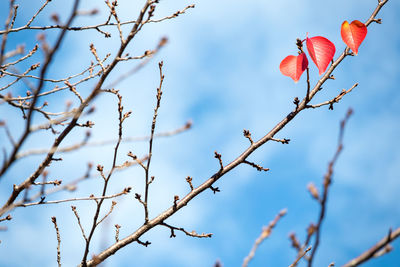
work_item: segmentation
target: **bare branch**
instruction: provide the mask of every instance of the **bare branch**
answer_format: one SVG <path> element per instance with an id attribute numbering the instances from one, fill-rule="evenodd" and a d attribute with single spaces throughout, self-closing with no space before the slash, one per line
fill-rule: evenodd
<path id="1" fill-rule="evenodd" d="M 307 105 L 307 108 L 317 108 L 322 106 L 329 105 L 329 109 L 332 110 L 333 110 L 333 105 L 334 103 L 338 103 L 342 98 L 345 95 L 351 92 L 354 88 L 358 86 L 358 83 L 355 83 L 351 88 L 347 90 L 343 89 L 339 95 L 338 95 L 334 98 L 328 101 L 326 101 L 322 103 L 314 105 Z"/>
<path id="2" fill-rule="evenodd" d="M 110 22 L 109 19 L 104 23 L 88 26 L 72 27 L 64 25 L 60 25 L 38 26 L 34 26 L 26 25 L 16 28 L 8 29 L 0 31 L 0 35 L 7 34 L 11 32 L 16 32 L 24 30 L 40 30 L 61 29 L 65 29 L 68 31 L 80 31 L 92 29 L 96 30 L 105 35 L 105 37 L 112 37 L 109 33 L 101 31 L 100 28 L 105 27 L 115 27 L 119 24 Z M 182 10 L 176 12 L 172 15 L 155 20 L 149 20 L 145 23 L 156 23 L 175 18 L 179 15 L 185 13 L 188 9 L 196 7 L 193 5 L 189 5 Z M 137 20 L 131 20 L 123 22 L 120 22 L 120 25 L 138 24 L 142 22 L 140 18 Z M 52 0 L 46 0 L 49 2 Z M 81 15 L 78 13 L 77 11 L 78 15 Z"/>
<path id="3" fill-rule="evenodd" d="M 50 184 L 55 185 L 53 186 L 61 185 L 62 181 L 63 180 L 56 180 L 52 181 L 40 182 L 35 182 L 31 184 L 34 185 L 43 185 Z"/>
<path id="4" fill-rule="evenodd" d="M 74 212 L 76 219 L 77 217 L 78 224 L 81 230 L 82 234 L 83 237 L 86 242 L 88 241 L 86 240 L 88 240 L 86 236 L 83 228 L 80 221 L 80 218 L 75 206 L 71 206 L 73 212 Z"/>
<path id="5" fill-rule="evenodd" d="M 244 129 L 243 132 L 244 136 L 249 140 L 251 145 L 254 143 L 254 142 L 251 137 L 251 134 L 249 130 Z"/>
<path id="6" fill-rule="evenodd" d="M 117 15 L 115 8 L 117 4 L 116 4 L 117 2 L 116 1 L 111 4 L 109 1 L 110 0 L 106 0 L 105 2 L 107 6 L 108 6 L 110 10 L 110 14 L 114 17 L 117 23 L 117 28 L 120 36 L 120 40 L 122 44 L 125 42 L 121 28 L 121 23 Z"/>
<path id="7" fill-rule="evenodd" d="M 116 194 L 115 194 L 107 196 L 102 196 L 96 197 L 94 196 L 78 198 L 73 198 L 61 200 L 47 201 L 41 201 L 30 203 L 25 203 L 17 204 L 13 207 L 27 207 L 36 205 L 49 204 L 55 204 L 67 202 L 81 201 L 98 200 L 112 199 L 129 193 L 131 189 L 130 187 L 126 188 L 121 192 Z"/>
<path id="8" fill-rule="evenodd" d="M 5 31 L 9 31 L 8 30 L 13 28 L 13 23 L 14 25 L 15 18 L 17 11 L 18 6 L 13 4 L 16 2 L 14 1 L 16 0 L 10 0 L 9 11 L 8 16 L 5 23 Z M 2 40 L 0 48 L 0 66 L 4 65 L 3 64 L 3 60 L 5 59 L 4 54 L 5 56 L 5 49 L 7 41 L 8 33 L 6 33 L 2 35 Z"/>
<path id="9" fill-rule="evenodd" d="M 145 193 L 144 202 L 145 220 L 145 224 L 148 222 L 149 218 L 148 206 L 149 182 L 149 172 L 152 155 L 153 142 L 154 134 L 158 112 L 159 107 L 160 107 L 162 92 L 162 87 L 164 79 L 164 76 L 162 70 L 163 64 L 162 60 L 159 64 L 159 71 L 160 81 L 156 96 L 157 100 L 156 106 L 154 110 L 154 113 L 151 128 L 151 132 L 149 142 L 149 149 L 148 156 L 147 165 L 145 169 Z"/>
<path id="10" fill-rule="evenodd" d="M 27 23 L 25 26 L 25 27 L 29 27 L 31 24 L 39 14 L 40 12 L 41 14 L 41 12 L 51 0 L 46 0 L 45 2 L 33 16 Z"/>
<path id="11" fill-rule="evenodd" d="M 164 222 L 163 222 L 159 224 L 163 226 L 164 226 L 170 229 L 171 231 L 170 239 L 171 238 L 176 237 L 175 232 L 176 231 L 180 231 L 186 234 L 187 236 L 199 238 L 211 238 L 213 234 L 211 233 L 206 233 L 198 234 L 194 231 L 190 232 L 186 231 L 184 228 L 180 228 L 172 226 Z"/>
<path id="12" fill-rule="evenodd" d="M 252 162 L 250 162 L 246 160 L 244 160 L 243 163 L 247 164 L 257 169 L 257 171 L 268 171 L 271 169 L 267 168 L 264 168 L 261 166 Z"/>
<path id="13" fill-rule="evenodd" d="M 37 51 L 38 47 L 37 43 L 32 50 L 26 55 L 13 62 L 8 63 L 1 66 L 0 67 L 2 68 L 2 72 L 5 73 L 4 70 L 8 68 L 8 67 L 16 64 L 30 57 Z M 10 74 L 6 73 L 9 75 L 13 75 L 10 73 Z M 5 57 L 7 58 L 7 54 Z"/>
<path id="14" fill-rule="evenodd" d="M 343 267 L 354 267 L 359 265 L 372 258 L 389 244 L 393 241 L 400 236 L 400 227 L 391 232 L 390 230 L 389 234 L 382 239 L 372 247 L 357 257 L 351 260 L 347 263 L 342 266 Z"/>
<path id="15" fill-rule="evenodd" d="M 64 82 L 69 88 L 71 92 L 72 92 L 77 96 L 81 103 L 83 103 L 84 100 L 83 99 L 76 89 L 76 87 L 74 87 L 68 80 Z"/>
<path id="16" fill-rule="evenodd" d="M 116 163 L 118 151 L 122 140 L 122 136 L 123 124 L 124 120 L 130 116 L 131 112 L 129 111 L 123 114 L 122 96 L 116 91 L 112 92 L 117 96 L 118 100 L 118 116 L 119 114 L 118 120 L 119 124 L 118 125 L 118 140 L 115 146 L 113 156 L 112 165 L 111 169 L 109 173 L 106 178 L 103 172 L 103 166 L 99 170 L 104 180 L 104 184 L 103 189 L 102 196 L 106 195 L 108 184 L 113 173 L 116 168 Z M 96 227 L 111 213 L 113 209 L 116 204 L 113 203 L 110 210 L 108 214 L 106 214 L 99 222 L 98 219 L 100 212 L 104 199 L 100 199 L 100 201 L 96 202 L 97 205 L 94 217 L 93 216 L 93 221 L 91 230 L 87 239 L 84 254 L 82 260 L 82 265 L 85 266 L 87 258 L 89 251 L 90 243 L 94 234 Z M 128 192 L 130 191 L 130 187 L 127 191 Z"/>
<path id="17" fill-rule="evenodd" d="M 309 247 L 303 252 L 301 252 L 297 259 L 288 267 L 295 267 L 302 257 L 303 258 L 307 253 L 307 252 L 311 250 L 311 246 Z"/>
<path id="18" fill-rule="evenodd" d="M 286 139 L 281 139 L 271 138 L 271 141 L 273 141 L 284 144 L 289 144 L 290 140 L 291 139 L 288 139 L 284 138 Z"/>
<path id="19" fill-rule="evenodd" d="M 192 4 L 190 5 L 189 5 L 182 10 L 175 12 L 173 15 L 165 17 L 160 19 L 155 20 L 151 20 L 147 21 L 150 23 L 151 22 L 156 23 L 163 22 L 161 21 L 172 19 L 178 17 L 180 15 L 185 13 L 188 9 L 195 8 L 195 6 L 196 5 Z"/>
<path id="20" fill-rule="evenodd" d="M 128 60 L 145 58 L 146 59 L 133 68 L 125 73 L 121 75 L 112 82 L 105 87 L 110 88 L 112 88 L 124 80 L 137 72 L 147 64 L 154 56 L 156 54 L 160 51 L 161 48 L 165 46 L 168 41 L 167 37 L 162 37 L 157 46 L 154 50 L 149 51 L 145 51 L 143 55 L 138 57 L 125 58 Z M 124 58 L 117 58 L 121 61 L 123 61 L 126 59 Z"/>
<path id="21" fill-rule="evenodd" d="M 267 134 L 244 151 L 241 155 L 214 174 L 202 184 L 189 193 L 178 202 L 153 219 L 148 221 L 147 223 L 136 230 L 135 232 L 109 247 L 96 256 L 96 262 L 92 261 L 87 261 L 86 266 L 92 266 L 99 261 L 101 262 L 123 247 L 138 240 L 142 235 L 171 216 L 180 209 L 185 206 L 194 198 L 199 194 L 208 189 L 219 179 L 224 175 L 245 161 L 253 152 L 272 138 L 294 118 L 296 117 L 298 113 L 305 109 L 307 104 L 306 99 L 303 99 L 294 110 L 290 113 L 269 132 Z M 328 80 L 335 69 L 343 60 L 347 55 L 348 47 L 330 66 L 323 76 L 318 81 L 309 94 L 309 101 L 321 90 L 321 86 Z M 377 12 L 371 17 L 373 19 Z"/>
<path id="22" fill-rule="evenodd" d="M 194 189 L 192 182 L 193 178 L 192 180 L 192 177 L 188 176 L 186 179 L 186 180 L 190 187 L 191 191 L 195 190 Z"/>
<path id="23" fill-rule="evenodd" d="M 112 201 L 112 203 L 110 209 L 106 215 L 105 213 L 105 215 L 101 220 L 97 222 L 97 225 L 101 224 L 112 212 L 114 208 L 117 203 L 118 202 Z"/>
<path id="24" fill-rule="evenodd" d="M 214 153 L 215 155 L 213 156 L 217 159 L 218 159 L 220 167 L 220 171 L 224 169 L 223 162 L 222 163 L 222 158 L 221 154 L 219 154 L 216 150 Z"/>
<path id="25" fill-rule="evenodd" d="M 313 230 L 313 233 L 315 233 L 315 240 L 313 248 L 308 259 L 308 267 L 312 267 L 314 256 L 318 248 L 320 240 L 321 230 L 322 223 L 324 219 L 327 207 L 327 203 L 328 193 L 331 183 L 334 169 L 333 168 L 343 148 L 343 136 L 346 124 L 348 120 L 352 114 L 352 110 L 350 108 L 346 114 L 345 118 L 341 121 L 340 126 L 339 136 L 337 148 L 333 158 L 329 163 L 327 172 L 324 176 L 322 198 L 320 201 L 320 212 L 317 224 Z"/>
<path id="26" fill-rule="evenodd" d="M 220 169 L 195 188 L 190 182 L 191 191 L 180 199 L 176 197 L 170 207 L 162 213 L 152 219 L 146 216 L 146 223 L 130 235 L 122 239 L 117 238 L 116 243 L 96 256 L 91 260 L 87 260 L 90 240 L 94 230 L 100 221 L 98 217 L 103 199 L 99 199 L 96 213 L 93 219 L 93 225 L 88 238 L 80 225 L 86 243 L 85 254 L 82 259 L 82 266 L 91 266 L 100 263 L 120 249 L 130 243 L 135 242 L 146 246 L 151 243 L 140 241 L 144 233 L 163 222 L 201 193 L 210 188 L 216 193 L 220 189 L 212 187 L 220 178 L 241 164 L 255 165 L 246 159 L 256 150 L 269 141 L 275 141 L 274 136 L 302 111 L 307 108 L 309 102 L 321 88 L 325 81 L 332 78 L 332 73 L 345 57 L 349 55 L 348 47 L 332 64 L 326 72 L 312 89 L 308 81 L 307 96 L 296 104 L 296 109 L 290 113 L 268 133 L 257 141 L 248 138 L 251 145 L 232 161 L 222 164 L 221 156 L 219 157 Z M 7 201 L 0 210 L 0 217 L 14 204 L 21 192 L 28 189 L 52 162 L 56 160 L 54 155 L 65 138 L 77 126 L 90 126 L 90 123 L 81 123 L 80 119 L 91 102 L 101 93 L 105 91 L 103 84 L 116 65 L 124 58 L 134 58 L 126 54 L 125 50 L 128 44 L 142 28 L 145 24 L 158 21 L 150 19 L 153 15 L 156 1 L 147 0 L 133 26 L 125 40 L 121 38 L 121 44 L 112 62 L 98 72 L 100 77 L 90 92 L 85 93 L 86 98 L 81 98 L 79 106 L 71 111 L 68 108 L 68 114 L 62 114 L 64 121 L 58 120 L 59 125 L 64 128 L 57 135 L 50 149 L 47 150 L 46 155 L 41 163 L 25 181 L 14 186 L 13 191 Z M 28 101 L 19 103 L 8 99 L 7 103 L 15 102 L 25 115 L 27 114 L 26 133 L 20 139 L 16 141 L 16 145 L 12 150 L 4 169 L 0 171 L 0 176 L 6 172 L 8 168 L 15 160 L 26 137 L 33 130 L 30 126 L 31 117 L 36 111 L 40 112 L 41 108 L 35 106 L 45 80 L 46 64 L 41 69 L 40 82 L 38 87 L 33 91 L 32 101 Z M 109 172 L 101 172 L 105 182 L 102 196 L 106 195 L 107 183 L 114 171 L 129 164 L 126 162 L 120 165 L 116 163 L 118 147 L 121 141 L 122 121 L 120 112 L 120 118 L 119 137 L 114 152 L 112 168 Z M 148 187 L 153 179 L 149 172 L 151 156 L 151 144 L 150 146 L 149 161 L 143 165 L 146 173 L 146 184 L 144 202 L 147 206 Z M 110 19 L 115 18 L 118 23 L 113 25 L 119 27 L 124 23 L 111 13 L 104 26 L 109 26 Z M 373 15 L 372 21 L 379 22 L 375 17 L 381 6 L 388 0 L 379 2 L 379 8 Z M 10 28 L 6 28 L 6 32 L 0 32 L 3 36 L 12 31 L 13 17 Z M 64 32 L 70 28 L 68 24 L 59 26 Z M 48 125 L 49 129 L 56 130 L 51 126 L 56 125 L 52 120 Z M 56 49 L 57 45 L 53 50 L 49 49 L 48 58 Z M 150 139 L 150 144 L 155 135 L 153 130 Z M 71 81 L 71 86 L 66 85 L 67 89 L 75 86 Z M 185 11 L 174 14 L 171 18 L 177 16 Z M 22 75 L 20 79 L 25 79 L 28 75 Z M 97 25 L 94 29 L 100 31 Z M 74 15 L 80 14 L 75 10 Z M 91 76 L 94 69 L 90 69 Z M 265 169 L 257 165 L 260 170 Z M 51 64 L 49 59 L 46 63 Z M 120 35 L 122 36 L 121 30 L 119 29 Z M 99 67 L 103 66 L 99 63 Z"/>
<path id="27" fill-rule="evenodd" d="M 10 214 L 5 217 L 3 218 L 0 218 L 0 222 L 2 222 L 8 220 L 12 220 L 12 216 Z"/>
<path id="28" fill-rule="evenodd" d="M 101 67 L 104 74 L 106 70 L 104 66 L 97 53 L 97 51 L 95 47 L 94 48 L 94 44 L 90 44 L 90 50 L 94 56 L 100 66 L 101 66 Z"/>
<path id="29" fill-rule="evenodd" d="M 56 219 L 56 217 L 52 217 L 51 219 L 54 225 L 56 232 L 58 245 L 57 246 L 57 259 L 58 267 L 61 267 L 61 263 L 60 248 L 61 240 L 59 230 Z"/>
<path id="30" fill-rule="evenodd" d="M 269 237 L 272 231 L 272 230 L 276 225 L 279 220 L 287 213 L 287 209 L 282 209 L 279 213 L 275 218 L 274 220 L 270 222 L 268 226 L 264 227 L 261 234 L 256 240 L 251 250 L 244 260 L 242 267 L 247 267 L 249 263 L 252 259 L 253 258 L 258 247 L 265 239 Z"/>

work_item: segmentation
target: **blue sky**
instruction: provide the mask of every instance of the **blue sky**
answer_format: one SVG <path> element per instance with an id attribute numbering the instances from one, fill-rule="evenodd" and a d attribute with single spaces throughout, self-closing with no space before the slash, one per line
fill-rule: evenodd
<path id="1" fill-rule="evenodd" d="M 169 229 L 156 228 L 142 237 L 152 243 L 147 249 L 134 243 L 124 248 L 106 262 L 107 266 L 211 266 L 218 258 L 226 266 L 240 266 L 261 230 L 284 207 L 289 213 L 280 221 L 269 239 L 260 246 L 250 266 L 287 266 L 297 257 L 288 240 L 288 234 L 293 231 L 304 241 L 306 226 L 317 219 L 319 208 L 305 188 L 311 180 L 320 188 L 327 165 L 335 150 L 340 121 L 350 106 L 355 111 L 346 128 L 343 152 L 337 163 L 328 202 L 328 213 L 323 226 L 322 239 L 314 266 L 326 266 L 333 261 L 339 266 L 361 253 L 383 237 L 390 227 L 400 226 L 399 134 L 400 95 L 398 91 L 400 50 L 399 17 L 400 5 L 398 1 L 389 1 L 378 16 L 384 20 L 382 25 L 372 24 L 357 57 L 347 57 L 334 73 L 336 80 L 328 81 L 312 103 L 329 100 L 358 81 L 358 86 L 330 111 L 326 108 L 304 111 L 276 136 L 291 139 L 289 146 L 270 142 L 258 150 L 248 159 L 271 169 L 269 173 L 260 173 L 248 166 L 239 166 L 216 183 L 221 193 L 205 192 L 166 222 L 198 232 L 212 232 L 212 239 L 193 239 L 178 233 L 176 239 L 169 239 Z M 132 110 L 133 114 L 124 127 L 124 136 L 146 135 L 149 131 L 158 81 L 158 61 L 163 60 L 165 77 L 164 92 L 157 125 L 158 132 L 173 129 L 192 119 L 194 128 L 180 136 L 155 140 L 152 173 L 156 178 L 151 188 L 150 215 L 154 216 L 171 205 L 174 195 L 184 196 L 189 190 L 184 178 L 192 175 L 194 184 L 200 184 L 218 169 L 218 163 L 213 156 L 215 151 L 221 152 L 224 163 L 234 160 L 249 144 L 242 134 L 243 129 L 249 129 L 254 139 L 260 138 L 293 109 L 292 99 L 305 95 L 305 76 L 296 84 L 279 72 L 279 64 L 285 56 L 296 53 L 295 39 L 321 35 L 327 37 L 336 45 L 336 58 L 345 47 L 340 37 L 340 25 L 345 20 L 367 20 L 378 1 L 366 0 L 328 2 L 315 0 L 299 1 L 213 1 L 193 1 L 196 7 L 176 19 L 145 27 L 128 49 L 132 55 L 139 55 L 155 46 L 161 37 L 168 36 L 169 42 L 151 62 L 137 74 L 119 85 L 126 110 Z M 55 206 L 42 206 L 15 210 L 8 231 L 0 233 L 0 266 L 26 266 L 27 258 L 32 266 L 54 266 L 56 262 L 56 239 L 50 216 L 57 216 L 62 240 L 61 256 L 64 266 L 74 266 L 81 260 L 84 243 L 69 203 Z M 115 53 L 119 39 L 104 39 L 96 30 L 69 34 L 56 58 L 60 63 L 52 65 L 49 77 L 60 77 L 83 70 L 93 59 L 88 44 L 94 43 L 99 54 Z M 128 235 L 143 222 L 143 210 L 136 200 L 130 196 L 119 200 L 116 209 L 95 238 L 90 253 L 96 253 L 113 242 L 114 224 L 121 224 L 121 236 Z M 56 162 L 49 168 L 50 176 L 66 182 L 82 175 L 88 162 L 110 166 L 113 146 L 91 148 L 63 155 L 63 162 Z M 96 99 L 97 112 L 91 118 L 96 124 L 92 133 L 93 141 L 117 137 L 115 98 L 103 96 Z M 9 195 L 11 186 L 29 175 L 42 157 L 38 156 L 23 160 L 14 166 L 0 182 L 0 202 Z M 143 170 L 131 169 L 114 176 L 108 192 L 114 193 L 129 185 L 136 192 L 143 192 Z M 64 192 L 48 198 L 59 199 L 100 193 L 101 180 L 95 179 L 82 184 L 74 194 Z M 55 11 L 65 20 L 70 6 L 62 1 L 52 1 L 44 15 L 38 18 L 35 25 L 49 24 L 48 15 Z M 398 240 L 392 253 L 371 261 L 364 266 L 396 266 L 400 260 Z M 178 0 L 160 2 L 156 17 L 171 14 L 193 2 Z M 134 19 L 141 6 L 135 1 L 121 1 L 119 8 L 121 20 Z M 147 150 L 147 143 L 128 143 L 121 146 L 118 162 L 127 161 L 126 153 L 130 151 L 143 156 Z M 53 138 L 50 133 L 31 137 L 24 148 L 47 147 Z M 94 203 L 74 203 L 82 216 L 82 223 L 88 230 Z M 39 3 L 20 1 L 20 26 L 35 11 Z M 10 35 L 10 44 L 26 43 L 29 48 L 38 32 Z M 70 92 L 64 92 L 49 99 L 49 109 L 56 111 L 72 96 Z M 0 119 L 19 121 L 20 114 L 0 105 Z M 101 21 L 106 12 L 103 7 L 99 16 L 77 20 L 76 24 L 92 24 Z M 125 63 L 116 69 L 109 81 L 132 68 L 136 63 Z M 84 130 L 76 129 L 64 144 L 70 144 L 84 136 Z M 313 85 L 318 79 L 318 72 L 311 62 L 310 78 Z M 95 7 L 98 1 L 84 1 L 83 10 Z M 90 84 L 77 88 L 86 96 L 91 88 Z M 19 128 L 17 123 L 8 124 L 16 133 Z M 2 130 L 0 138 L 2 144 L 8 142 Z M 2 9 L 0 21 L 4 21 L 6 11 Z M 54 38 L 54 32 L 48 32 L 48 39 Z M 110 30 L 116 37 L 118 32 Z"/>

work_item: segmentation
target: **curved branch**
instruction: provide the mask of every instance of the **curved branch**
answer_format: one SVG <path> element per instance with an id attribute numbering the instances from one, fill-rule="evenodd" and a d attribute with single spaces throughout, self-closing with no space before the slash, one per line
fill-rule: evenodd
<path id="1" fill-rule="evenodd" d="M 359 265 L 370 259 L 375 256 L 378 252 L 393 241 L 400 236 L 400 227 L 395 230 L 388 233 L 390 234 L 386 236 L 372 247 L 357 257 L 351 260 L 347 263 L 342 266 L 343 267 L 354 267 Z"/>
<path id="2" fill-rule="evenodd" d="M 349 53 L 350 50 L 347 46 L 344 51 L 331 65 L 324 75 L 323 75 L 310 92 L 310 94 L 303 99 L 299 105 L 262 138 L 256 142 L 252 143 L 243 153 L 230 163 L 221 168 L 202 184 L 194 189 L 183 198 L 172 206 L 136 230 L 135 232 L 109 247 L 97 255 L 91 260 L 87 262 L 87 266 L 94 266 L 102 262 L 109 257 L 114 254 L 120 249 L 133 242 L 138 241 L 142 235 L 171 216 L 190 202 L 195 197 L 212 186 L 216 181 L 233 169 L 241 164 L 257 149 L 270 140 L 295 117 L 303 110 L 307 108 L 307 103 L 321 90 L 321 86 L 330 78 L 333 71 L 343 60 Z M 384 0 L 379 2 L 377 7 L 367 21 L 366 25 L 369 25 L 375 18 L 381 8 L 389 0 Z"/>

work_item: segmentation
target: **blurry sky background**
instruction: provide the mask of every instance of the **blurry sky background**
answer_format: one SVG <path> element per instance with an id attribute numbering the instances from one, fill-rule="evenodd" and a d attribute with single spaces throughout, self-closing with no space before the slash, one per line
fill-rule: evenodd
<path id="1" fill-rule="evenodd" d="M 169 229 L 158 227 L 145 234 L 140 240 L 153 243 L 146 248 L 134 243 L 122 249 L 105 262 L 104 266 L 212 266 L 218 258 L 225 266 L 240 266 L 263 228 L 285 207 L 289 211 L 259 248 L 250 266 L 288 266 L 296 257 L 287 235 L 294 231 L 303 242 L 309 223 L 317 220 L 319 206 L 310 196 L 305 187 L 311 180 L 320 188 L 326 168 L 336 149 L 340 121 L 350 106 L 355 111 L 345 130 L 344 149 L 335 168 L 320 245 L 314 266 L 327 266 L 333 261 L 338 267 L 363 252 L 387 234 L 389 227 L 400 227 L 400 179 L 399 121 L 400 103 L 399 83 L 400 39 L 399 1 L 389 1 L 377 17 L 383 19 L 383 25 L 372 24 L 357 57 L 347 57 L 334 72 L 336 79 L 327 81 L 312 103 L 327 101 L 357 82 L 358 86 L 330 111 L 327 107 L 302 112 L 275 137 L 291 139 L 290 145 L 267 143 L 248 158 L 272 170 L 263 174 L 248 166 L 239 166 L 216 183 L 221 192 L 214 195 L 210 190 L 203 193 L 166 222 L 190 231 L 214 233 L 211 239 L 190 238 L 177 231 L 176 239 L 169 239 Z M 174 195 L 184 196 L 190 189 L 184 178 L 191 175 L 195 186 L 201 183 L 220 168 L 213 151 L 221 153 L 225 164 L 236 158 L 249 144 L 243 136 L 243 129 L 249 129 L 257 141 L 294 108 L 293 97 L 304 97 L 306 88 L 305 73 L 297 84 L 279 72 L 279 62 L 289 54 L 296 54 L 295 39 L 323 35 L 336 45 L 336 57 L 346 48 L 340 37 L 340 26 L 344 20 L 367 20 L 377 4 L 377 0 L 297 1 L 284 0 L 278 1 L 210 1 L 163 0 L 157 6 L 155 18 L 164 17 L 193 3 L 197 6 L 175 19 L 145 26 L 128 48 L 130 55 L 141 55 L 146 50 L 154 48 L 162 36 L 167 36 L 170 42 L 139 72 L 115 87 L 121 91 L 125 110 L 133 110 L 132 117 L 125 121 L 123 136 L 140 136 L 149 134 L 159 77 L 158 61 L 163 60 L 165 79 L 156 132 L 178 128 L 190 119 L 194 122 L 191 130 L 177 136 L 155 139 L 151 172 L 156 178 L 150 188 L 150 216 L 154 217 L 172 204 Z M 57 241 L 50 217 L 56 215 L 61 235 L 61 258 L 64 266 L 76 266 L 82 258 L 84 242 L 69 203 L 15 209 L 12 213 L 13 220 L 7 223 L 8 231 L 0 233 L 0 266 L 55 266 Z M 62 78 L 85 69 L 94 58 L 89 51 L 89 44 L 94 43 L 100 56 L 118 51 L 119 41 L 116 29 L 106 28 L 114 36 L 106 40 L 98 31 L 69 32 L 47 77 Z M 109 219 L 100 227 L 93 241 L 89 255 L 99 252 L 114 242 L 114 224 L 122 225 L 120 238 L 133 232 L 143 221 L 143 207 L 130 195 L 117 199 L 118 204 Z M 111 165 L 113 146 L 104 146 L 61 155 L 63 162 L 53 162 L 49 170 L 49 179 L 61 179 L 66 183 L 83 175 L 88 162 L 105 165 L 106 170 Z M 92 140 L 117 138 L 117 103 L 115 95 L 104 95 L 95 99 L 96 113 L 81 120 L 90 119 L 96 123 L 92 131 Z M 0 181 L 0 199 L 2 203 L 9 197 L 13 183 L 19 183 L 31 174 L 43 156 L 33 156 L 16 163 Z M 143 169 L 131 168 L 113 176 L 108 192 L 115 193 L 131 185 L 134 191 L 143 194 Z M 32 25 L 51 25 L 50 14 L 58 13 L 62 22 L 68 18 L 72 1 L 53 0 Z M 49 200 L 101 194 L 102 180 L 97 178 L 80 184 L 74 193 L 65 192 L 49 196 Z M 76 19 L 74 25 L 90 25 L 103 22 L 108 14 L 103 1 L 82 1 L 80 8 L 84 10 L 98 8 L 101 14 Z M 21 113 L 3 104 L 0 108 L 0 119 L 6 121 L 17 137 L 21 127 Z M 21 0 L 16 27 L 24 25 L 44 1 Z M 25 31 L 9 35 L 8 50 L 23 42 L 29 50 L 34 46 L 38 31 Z M 400 241 L 395 241 L 394 251 L 362 266 L 400 266 Z M 117 10 L 122 21 L 135 19 L 144 1 L 121 1 Z M 140 156 L 147 154 L 148 143 L 124 143 L 118 156 L 118 162 L 125 162 L 128 150 Z M 85 229 L 89 231 L 95 206 L 92 202 L 77 202 L 76 206 Z M 49 147 L 54 137 L 50 132 L 30 137 L 23 149 Z M 70 91 L 48 97 L 49 110 L 61 111 L 67 100 L 77 101 Z M 105 84 L 133 68 L 139 62 L 122 62 Z M 86 129 L 75 129 L 64 145 L 75 143 L 84 137 Z M 319 77 L 317 70 L 309 57 L 311 84 L 315 84 Z M 5 21 L 9 1 L 1 0 L 0 21 Z M 93 82 L 77 87 L 83 96 L 87 96 L 93 86 Z M 0 129 L 1 146 L 10 148 L 4 130 Z M 12 88 L 13 95 L 24 94 L 27 88 L 21 86 Z M 56 31 L 46 31 L 50 43 L 56 36 Z M 40 53 L 30 63 L 41 62 Z M 109 200 L 103 207 L 106 211 L 110 204 Z"/>

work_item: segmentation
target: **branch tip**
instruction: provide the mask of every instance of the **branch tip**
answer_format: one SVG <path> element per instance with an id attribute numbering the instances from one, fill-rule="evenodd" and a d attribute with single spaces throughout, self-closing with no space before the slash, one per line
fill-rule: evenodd
<path id="1" fill-rule="evenodd" d="M 220 171 L 222 171 L 224 167 L 223 165 L 222 158 L 221 154 L 217 153 L 217 151 L 213 152 L 215 153 L 214 157 L 217 159 L 218 159 L 220 167 Z"/>

